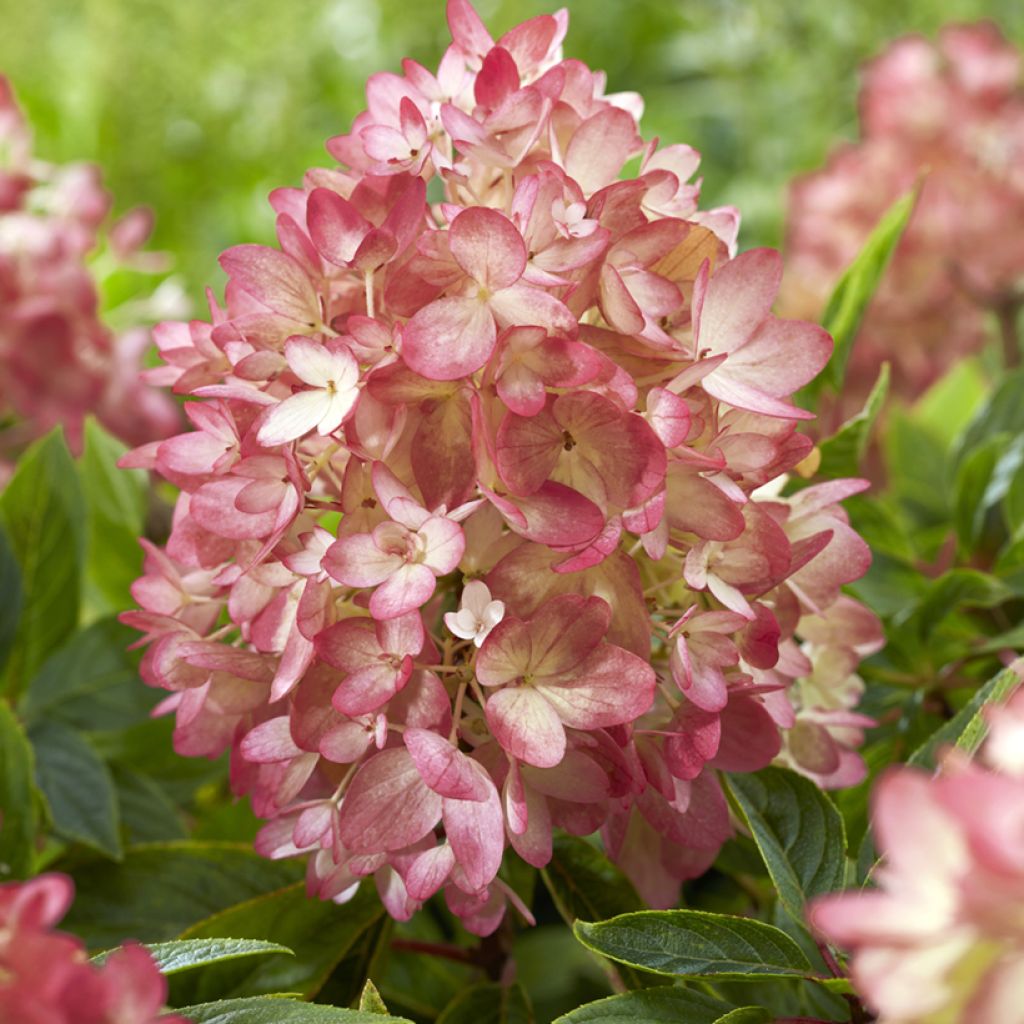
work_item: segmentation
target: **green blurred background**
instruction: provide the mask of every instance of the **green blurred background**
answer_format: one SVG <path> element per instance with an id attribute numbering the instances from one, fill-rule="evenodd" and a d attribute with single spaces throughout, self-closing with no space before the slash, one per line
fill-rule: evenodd
<path id="1" fill-rule="evenodd" d="M 269 240 L 274 222 L 265 196 L 275 186 L 299 183 L 306 167 L 332 162 L 323 149 L 324 139 L 345 130 L 363 104 L 363 81 L 373 70 L 396 69 L 405 54 L 435 66 L 447 40 L 442 0 L 77 0 L 0 0 L 0 72 L 9 75 L 36 128 L 39 155 L 53 160 L 88 159 L 100 162 L 120 210 L 145 202 L 157 212 L 156 244 L 174 253 L 193 299 L 205 282 L 220 283 L 215 256 L 232 243 Z M 734 203 L 744 212 L 743 246 L 780 242 L 786 184 L 793 174 L 818 166 L 837 137 L 856 134 L 857 65 L 898 35 L 912 31 L 932 33 L 944 22 L 992 18 L 1017 44 L 1024 43 L 1024 4 L 1019 0 L 839 0 L 827 3 L 774 0 L 568 0 L 571 21 L 566 53 L 607 71 L 610 90 L 641 90 L 647 101 L 643 133 L 694 145 L 704 154 L 705 204 Z M 554 8 L 553 0 L 479 0 L 478 7 L 495 36 L 522 19 Z"/>

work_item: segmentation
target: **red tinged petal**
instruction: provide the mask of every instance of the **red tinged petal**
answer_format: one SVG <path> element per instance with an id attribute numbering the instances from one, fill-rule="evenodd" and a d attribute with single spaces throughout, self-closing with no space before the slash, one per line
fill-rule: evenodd
<path id="1" fill-rule="evenodd" d="M 729 541 L 739 537 L 744 530 L 745 522 L 740 508 L 721 489 L 699 474 L 691 471 L 682 463 L 674 463 L 668 470 L 666 486 L 667 492 L 665 505 L 668 522 L 671 529 L 692 533 L 705 540 Z"/>
<path id="2" fill-rule="evenodd" d="M 437 584 L 432 570 L 423 564 L 408 563 L 403 565 L 392 574 L 374 592 L 370 600 L 369 609 L 373 617 L 380 620 L 398 617 L 422 607 L 431 598 Z"/>
<path id="3" fill-rule="evenodd" d="M 426 786 L 408 752 L 403 748 L 391 748 L 374 755 L 356 773 L 342 803 L 338 828 L 340 837 L 346 849 L 354 853 L 371 853 L 398 850 L 422 839 L 440 822 L 443 798 Z"/>
<path id="4" fill-rule="evenodd" d="M 549 478 L 558 462 L 560 451 L 567 442 L 564 431 L 549 408 L 530 416 L 519 416 L 513 413 L 508 414 L 501 423 L 496 440 L 496 466 L 504 482 L 516 496 L 534 494 Z"/>
<path id="5" fill-rule="evenodd" d="M 330 262 L 340 266 L 347 266 L 352 262 L 361 243 L 374 226 L 359 213 L 351 202 L 329 189 L 317 188 L 310 193 L 307 209 L 307 223 L 311 238 L 319 253 Z"/>
<path id="6" fill-rule="evenodd" d="M 542 605 L 529 621 L 530 653 L 530 674 L 542 679 L 572 672 L 587 658 L 608 632 L 612 611 L 606 602 L 597 597 L 585 598 L 572 594 L 565 594 L 554 598 Z"/>
<path id="7" fill-rule="evenodd" d="M 627 111 L 609 105 L 583 122 L 573 135 L 566 152 L 565 163 L 567 173 L 577 182 L 587 196 L 614 181 L 628 159 L 640 150 L 642 143 L 634 118 Z"/>
<path id="8" fill-rule="evenodd" d="M 402 357 L 410 368 L 430 380 L 454 380 L 472 374 L 486 363 L 494 349 L 497 333 L 494 318 L 485 303 L 477 299 L 461 297 L 450 297 L 437 300 L 422 308 L 405 326 L 402 333 Z"/>
<path id="9" fill-rule="evenodd" d="M 443 820 L 445 833 L 467 882 L 474 891 L 482 889 L 493 881 L 501 865 L 504 848 L 504 823 L 500 797 L 494 784 L 481 765 L 470 760 L 469 764 L 486 794 L 483 800 L 466 800 L 446 798 L 443 804 Z"/>
<path id="10" fill-rule="evenodd" d="M 721 736 L 720 716 L 716 713 L 705 711 L 690 703 L 684 703 L 676 714 L 673 724 L 679 731 L 668 737 L 665 743 L 665 760 L 670 772 L 677 778 L 691 781 L 702 772 L 705 764 L 714 758 L 719 748 Z"/>
<path id="11" fill-rule="evenodd" d="M 368 714 L 383 706 L 405 686 L 413 670 L 412 659 L 407 656 L 396 665 L 390 660 L 378 660 L 362 666 L 344 679 L 332 695 L 332 705 L 338 712 L 353 717 Z"/>
<path id="12" fill-rule="evenodd" d="M 245 759 L 254 763 L 267 764 L 283 761 L 302 755 L 304 751 L 295 744 L 291 734 L 289 717 L 285 715 L 262 722 L 247 733 L 240 746 L 240 752 Z"/>
<path id="13" fill-rule="evenodd" d="M 453 40 L 468 56 L 482 58 L 493 48 L 494 42 L 472 5 L 466 0 L 448 0 L 447 9 L 447 21 Z"/>
<path id="14" fill-rule="evenodd" d="M 349 587 L 368 587 L 380 584 L 404 565 L 403 560 L 399 555 L 382 550 L 375 544 L 371 534 L 356 534 L 339 538 L 328 549 L 322 561 L 323 568 L 334 579 Z"/>
<path id="15" fill-rule="evenodd" d="M 534 688 L 529 686 L 509 686 L 490 695 L 485 709 L 488 726 L 500 746 L 511 756 L 528 764 L 543 768 L 553 767 L 561 761 L 566 749 L 565 731 L 558 714 L 552 704 Z"/>
<path id="16" fill-rule="evenodd" d="M 459 801 L 487 801 L 494 788 L 487 775 L 480 767 L 445 738 L 430 730 L 413 728 L 406 728 L 402 738 L 423 780 L 430 788 L 444 797 Z"/>
<path id="17" fill-rule="evenodd" d="M 485 207 L 472 207 L 461 212 L 454 220 L 449 229 L 449 239 L 452 255 L 466 274 L 491 293 L 513 286 L 521 277 L 527 262 L 526 246 L 518 230 L 507 217 L 495 210 Z"/>
<path id="18" fill-rule="evenodd" d="M 517 497 L 509 502 L 523 517 L 524 523 L 510 522 L 511 528 L 525 538 L 540 544 L 561 548 L 575 548 L 588 543 L 598 536 L 605 526 L 605 518 L 599 507 L 573 489 L 548 480 L 541 488 L 531 495 Z"/>
<path id="19" fill-rule="evenodd" d="M 620 648 L 607 644 L 602 644 L 591 656 L 573 669 L 572 673 L 555 681 L 544 680 L 538 681 L 537 688 L 552 705 L 565 725 L 588 730 L 631 722 L 650 709 L 654 699 L 656 680 L 655 672 L 646 661 Z"/>
<path id="20" fill-rule="evenodd" d="M 408 893 L 414 900 L 426 900 L 435 894 L 447 880 L 455 863 L 455 855 L 449 843 L 442 843 L 419 855 L 413 863 L 406 875 L 405 880 Z"/>
<path id="21" fill-rule="evenodd" d="M 519 679 L 529 670 L 532 656 L 531 632 L 529 624 L 513 617 L 506 617 L 488 635 L 480 649 L 477 660 L 476 677 L 483 686 L 496 686 Z"/>
<path id="22" fill-rule="evenodd" d="M 474 95 L 478 104 L 491 109 L 498 107 L 505 99 L 520 87 L 520 75 L 514 59 L 505 48 L 496 45 L 486 56 L 474 84 Z"/>
<path id="23" fill-rule="evenodd" d="M 696 337 L 698 348 L 710 351 L 712 355 L 733 352 L 751 337 L 769 315 L 779 287 L 782 271 L 781 257 L 777 251 L 762 248 L 747 251 L 717 269 L 709 281 L 701 310 Z"/>
<path id="24" fill-rule="evenodd" d="M 274 312 L 312 327 L 320 322 L 320 309 L 317 294 L 305 270 L 291 257 L 277 250 L 257 245 L 240 245 L 228 250 L 221 255 L 219 262 L 233 283 Z"/>

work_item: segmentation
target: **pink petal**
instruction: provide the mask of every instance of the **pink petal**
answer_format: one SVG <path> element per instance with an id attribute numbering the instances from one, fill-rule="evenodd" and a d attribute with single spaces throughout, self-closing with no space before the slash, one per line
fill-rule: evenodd
<path id="1" fill-rule="evenodd" d="M 434 593 L 436 582 L 433 572 L 426 565 L 410 563 L 403 565 L 389 576 L 382 585 L 375 590 L 370 600 L 369 609 L 374 618 L 380 620 L 394 618 L 416 610 L 426 603 Z"/>
<path id="2" fill-rule="evenodd" d="M 274 312 L 312 327 L 320 321 L 319 299 L 307 274 L 295 260 L 280 251 L 257 245 L 238 245 L 224 252 L 218 261 L 234 283 Z"/>
<path id="3" fill-rule="evenodd" d="M 373 226 L 358 212 L 353 204 L 328 188 L 315 188 L 310 195 L 307 207 L 307 223 L 312 241 L 322 256 L 330 262 L 340 266 L 348 265 L 354 258 L 361 243 Z"/>
<path id="4" fill-rule="evenodd" d="M 405 657 L 397 667 L 385 661 L 367 664 L 346 677 L 332 695 L 332 705 L 338 711 L 353 718 L 377 710 L 399 692 L 409 679 L 413 668 L 411 658 Z"/>
<path id="5" fill-rule="evenodd" d="M 564 728 L 553 706 L 535 688 L 528 686 L 510 686 L 496 692 L 489 697 L 486 704 L 486 719 L 493 735 L 502 748 L 512 757 L 538 767 L 552 767 L 560 762 L 565 752 L 566 740 Z"/>
<path id="6" fill-rule="evenodd" d="M 418 536 L 425 543 L 424 564 L 438 575 L 444 575 L 454 570 L 461 560 L 466 546 L 465 536 L 460 525 L 452 520 L 442 516 L 435 516 L 427 520 L 418 530 Z"/>
<path id="7" fill-rule="evenodd" d="M 504 824 L 501 803 L 497 790 L 484 769 L 475 762 L 469 761 L 485 793 L 484 800 L 466 800 L 446 798 L 443 804 L 443 819 L 446 836 L 471 887 L 475 890 L 481 889 L 494 879 L 501 865 L 504 846 Z"/>
<path id="8" fill-rule="evenodd" d="M 371 534 L 355 534 L 339 538 L 328 548 L 322 563 L 324 570 L 333 578 L 344 585 L 354 587 L 371 587 L 381 583 L 403 566 L 403 559 L 396 554 L 383 551 L 376 545 Z"/>
<path id="9" fill-rule="evenodd" d="M 429 833 L 440 820 L 443 799 L 424 784 L 412 759 L 404 748 L 391 748 L 374 755 L 357 772 L 342 802 L 339 821 L 339 834 L 346 848 L 355 853 L 370 853 L 400 849 L 417 841 Z"/>
<path id="10" fill-rule="evenodd" d="M 314 430 L 331 411 L 333 398 L 325 389 L 297 392 L 270 410 L 260 427 L 257 436 L 259 443 L 267 448 L 284 444 L 302 437 Z"/>
<path id="11" fill-rule="evenodd" d="M 477 299 L 458 297 L 449 297 L 436 300 L 423 308 L 406 324 L 402 334 L 402 357 L 410 368 L 430 380 L 453 380 L 473 373 L 485 364 L 493 351 L 497 334 L 493 316 L 486 305 Z"/>
<path id="12" fill-rule="evenodd" d="M 449 240 L 453 257 L 465 273 L 491 293 L 510 287 L 519 280 L 526 266 L 527 254 L 524 241 L 518 230 L 506 216 L 488 207 L 472 207 L 461 212 L 454 220 L 449 229 Z"/>
<path id="13" fill-rule="evenodd" d="M 769 314 L 777 293 L 782 273 L 781 257 L 777 251 L 763 248 L 748 251 L 718 268 L 710 279 L 700 316 L 697 338 L 698 348 L 710 350 L 712 355 L 732 352 L 749 339 Z"/>
<path id="14" fill-rule="evenodd" d="M 479 766 L 443 737 L 430 730 L 406 728 L 403 737 L 405 744 L 425 783 L 434 791 L 447 798 L 462 801 L 483 801 L 488 799 L 493 788 L 485 772 L 481 777 Z"/>
<path id="15" fill-rule="evenodd" d="M 585 195 L 589 195 L 615 180 L 626 161 L 640 149 L 642 144 L 634 118 L 624 110 L 613 106 L 608 106 L 582 123 L 573 135 L 566 152 L 565 163 L 566 171 L 579 184 Z"/>

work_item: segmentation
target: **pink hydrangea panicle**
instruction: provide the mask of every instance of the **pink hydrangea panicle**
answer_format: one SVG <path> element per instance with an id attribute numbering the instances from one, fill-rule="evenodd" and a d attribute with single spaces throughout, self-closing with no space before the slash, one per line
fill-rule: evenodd
<path id="1" fill-rule="evenodd" d="M 13 421 L 0 440 L 0 458 L 15 456 L 24 444 L 62 424 L 72 449 L 81 449 L 84 416 L 94 413 L 108 430 L 133 445 L 172 435 L 181 425 L 176 407 L 166 394 L 147 388 L 140 378 L 142 357 L 149 343 L 147 332 L 139 326 L 116 335 L 99 317 L 99 289 L 89 257 L 106 243 L 112 263 L 148 272 L 165 270 L 161 254 L 139 252 L 152 227 L 152 215 L 144 209 L 133 210 L 104 230 L 112 199 L 103 188 L 98 169 L 86 164 L 54 165 L 34 158 L 30 128 L 18 107 L 10 83 L 0 75 L 0 384 L 0 415 Z M 172 281 L 151 296 L 121 310 L 135 324 L 166 315 L 180 315 L 184 304 Z"/>
<path id="2" fill-rule="evenodd" d="M 978 350 L 1000 325 L 1007 338 L 1024 301 L 1018 237 L 1024 214 L 1024 92 L 1021 53 L 989 22 L 944 27 L 934 43 L 916 35 L 900 38 L 864 68 L 860 100 L 861 140 L 837 148 L 825 168 L 797 179 L 791 188 L 787 243 L 787 277 L 781 303 L 789 315 L 820 317 L 831 291 L 889 205 L 926 175 L 913 215 L 862 324 L 850 360 L 843 394 L 828 417 L 837 419 L 860 410 L 884 359 L 892 364 L 892 386 L 897 394 L 912 400 L 962 358 Z"/>
<path id="3" fill-rule="evenodd" d="M 238 245 L 220 258 L 230 280 L 207 323 L 161 324 L 156 339 L 166 365 L 152 376 L 184 396 L 191 431 L 130 454 L 127 463 L 154 468 L 181 489 L 166 551 L 150 548 L 128 621 L 145 633 L 144 681 L 167 690 L 179 752 L 209 757 L 230 749 L 232 785 L 266 821 L 256 845 L 265 856 L 306 858 L 309 893 L 343 903 L 362 884 L 374 884 L 390 914 L 404 920 L 435 895 L 476 934 L 493 932 L 510 906 L 530 917 L 498 872 L 509 847 L 536 868 L 551 860 L 553 829 L 594 835 L 657 905 L 674 905 L 682 881 L 705 871 L 732 830 L 718 772 L 756 770 L 776 760 L 832 786 L 860 771 L 857 662 L 877 648 L 878 622 L 840 589 L 867 569 L 867 553 L 839 506 L 862 482 L 836 482 L 786 497 L 781 484 L 812 447 L 791 397 L 827 362 L 832 342 L 818 327 L 772 315 L 781 263 L 768 249 L 736 256 L 737 211 L 700 209 L 696 151 L 641 140 L 639 96 L 604 93 L 604 76 L 561 54 L 567 15 L 539 16 L 494 41 L 467 0 L 448 3 L 453 40 L 436 72 L 410 61 L 367 82 L 367 110 L 327 146 L 340 165 L 309 170 L 301 187 L 274 191 L 278 246 Z M 619 177 L 636 156 L 639 176 Z"/>
<path id="4" fill-rule="evenodd" d="M 100 966 L 90 961 L 84 946 L 75 936 L 54 929 L 73 901 L 73 884 L 66 875 L 44 874 L 29 881 L 0 884 L 0 1021 L 24 1024 L 189 1024 L 184 1018 L 162 1012 L 167 998 L 167 984 L 149 952 L 139 945 L 128 944 L 110 953 Z"/>
<path id="5" fill-rule="evenodd" d="M 1024 932 L 1019 907 L 1024 885 L 1024 860 L 1020 839 L 1024 821 L 1024 784 L 1019 747 L 1024 706 L 1024 690 L 1018 689 L 1005 705 L 986 708 L 991 732 L 977 761 L 972 762 L 959 751 L 946 751 L 937 777 L 906 766 L 890 769 L 875 788 L 872 821 L 882 860 L 871 876 L 878 888 L 822 897 L 810 907 L 811 924 L 827 939 L 852 951 L 852 978 L 865 1002 L 885 1021 L 894 1024 L 937 1024 L 951 1020 L 972 1024 L 1006 1024 L 1024 1020 L 1020 996 L 1024 970 Z"/>

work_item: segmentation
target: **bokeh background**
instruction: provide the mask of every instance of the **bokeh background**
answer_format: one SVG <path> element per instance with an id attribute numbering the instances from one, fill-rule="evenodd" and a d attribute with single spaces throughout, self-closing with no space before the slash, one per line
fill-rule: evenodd
<path id="1" fill-rule="evenodd" d="M 7 73 L 36 128 L 38 155 L 51 160 L 90 159 L 101 163 L 119 210 L 144 202 L 157 212 L 156 244 L 173 253 L 190 295 L 198 300 L 204 283 L 221 283 L 215 256 L 232 243 L 269 240 L 274 220 L 265 199 L 272 187 L 298 183 L 306 167 L 331 162 L 323 148 L 325 138 L 344 131 L 363 104 L 363 82 L 374 70 L 397 70 L 404 55 L 435 66 L 447 39 L 441 0 L 0 0 L 0 73 Z M 743 246 L 781 242 L 786 184 L 794 174 L 819 166 L 836 139 L 856 135 L 857 66 L 896 36 L 911 31 L 933 34 L 942 23 L 990 18 L 1018 45 L 1024 43 L 1024 4 L 1016 0 L 843 0 L 815 4 L 790 0 L 568 0 L 571 22 L 566 52 L 608 72 L 610 90 L 641 90 L 647 101 L 643 133 L 693 145 L 704 154 L 705 204 L 734 203 L 744 211 Z M 478 0 L 477 6 L 495 35 L 529 16 L 553 9 L 554 0 Z"/>

